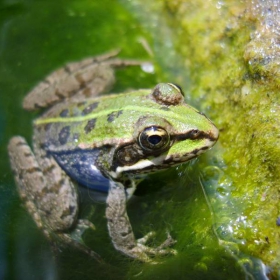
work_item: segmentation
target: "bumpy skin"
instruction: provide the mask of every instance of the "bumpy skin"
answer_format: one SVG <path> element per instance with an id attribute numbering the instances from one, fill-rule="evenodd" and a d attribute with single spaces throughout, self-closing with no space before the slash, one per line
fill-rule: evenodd
<path id="1" fill-rule="evenodd" d="M 153 233 L 148 234 L 143 238 L 136 241 L 126 211 L 126 201 L 133 192 L 141 175 L 159 170 L 194 158 L 212 146 L 218 138 L 218 130 L 205 116 L 185 103 L 181 90 L 172 84 L 160 84 L 153 90 L 142 90 L 130 93 L 96 98 L 96 95 L 110 87 L 114 81 L 114 68 L 139 64 L 139 62 L 114 58 L 115 52 L 105 55 L 69 64 L 51 74 L 28 94 L 24 101 L 24 108 L 30 110 L 52 106 L 44 115 L 34 122 L 34 133 L 33 148 L 34 154 L 23 138 L 18 136 L 11 139 L 8 147 L 12 168 L 14 172 L 19 192 L 35 222 L 50 240 L 57 236 L 65 244 L 72 244 L 101 262 L 101 257 L 84 244 L 81 236 L 84 230 L 94 225 L 85 220 L 77 220 L 78 208 L 78 199 L 76 187 L 72 180 L 73 179 L 89 187 L 96 181 L 107 184 L 108 191 L 106 215 L 108 222 L 109 233 L 116 249 L 133 258 L 147 262 L 152 261 L 150 255 L 176 254 L 175 250 L 167 248 L 176 242 L 169 236 L 158 248 L 149 248 L 144 244 Z"/>

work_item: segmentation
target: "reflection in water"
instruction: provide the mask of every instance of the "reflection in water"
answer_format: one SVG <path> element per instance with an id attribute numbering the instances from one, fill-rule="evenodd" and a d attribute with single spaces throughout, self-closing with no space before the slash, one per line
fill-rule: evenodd
<path id="1" fill-rule="evenodd" d="M 243 212 L 242 205 L 238 204 L 238 199 L 232 196 L 232 191 L 234 188 L 231 181 L 219 167 L 215 166 L 208 166 L 202 171 L 201 184 L 208 205 L 210 210 L 213 221 L 213 230 L 221 246 L 236 260 L 237 264 L 241 266 L 244 272 L 246 279 L 269 279 L 267 275 L 270 269 L 261 260 L 245 254 L 240 249 L 240 247 L 246 245 L 246 240 L 245 236 L 239 233 L 245 232 L 247 228 L 251 226 L 246 216 L 242 214 Z"/>

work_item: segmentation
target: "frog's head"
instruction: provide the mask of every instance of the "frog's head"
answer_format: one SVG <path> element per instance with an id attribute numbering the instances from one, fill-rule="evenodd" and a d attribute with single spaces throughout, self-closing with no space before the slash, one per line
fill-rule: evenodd
<path id="1" fill-rule="evenodd" d="M 182 91 L 179 87 L 169 83 L 161 83 L 156 86 L 152 92 L 148 95 L 148 99 L 157 104 L 157 107 L 151 109 L 149 113 L 144 116 L 139 117 L 134 128 L 134 141 L 118 148 L 115 154 L 114 163 L 116 174 L 127 173 L 142 173 L 151 172 L 162 169 L 185 162 L 196 157 L 206 151 L 214 145 L 218 139 L 219 131 L 211 121 L 203 114 L 194 108 L 185 103 Z"/>

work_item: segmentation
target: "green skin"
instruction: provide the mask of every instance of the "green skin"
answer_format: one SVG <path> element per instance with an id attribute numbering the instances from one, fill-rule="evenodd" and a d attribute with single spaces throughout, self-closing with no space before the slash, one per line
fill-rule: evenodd
<path id="1" fill-rule="evenodd" d="M 107 198 L 106 216 L 108 221 L 108 230 L 115 248 L 130 257 L 147 262 L 152 262 L 150 255 L 176 254 L 176 251 L 168 248 L 176 242 L 169 236 L 158 248 L 151 248 L 144 245 L 153 232 L 138 240 L 135 239 L 126 211 L 126 202 L 132 194 L 141 175 L 176 165 L 196 157 L 214 145 L 218 138 L 218 130 L 207 117 L 185 103 L 181 90 L 173 84 L 159 84 L 152 90 L 141 90 L 115 95 L 95 97 L 112 82 L 114 68 L 120 66 L 136 65 L 136 62 L 111 58 L 116 54 L 109 54 L 69 65 L 51 74 L 25 98 L 24 107 L 30 110 L 38 107 L 49 107 L 54 104 L 43 116 L 34 122 L 34 154 L 22 137 L 15 137 L 11 139 L 8 149 L 19 192 L 34 220 L 48 238 L 59 237 L 62 242 L 72 244 L 89 254 L 97 260 L 102 261 L 99 255 L 83 244 L 81 236 L 84 230 L 94 225 L 84 220 L 77 220 L 78 208 L 78 197 L 75 184 L 67 173 L 67 167 L 72 164 L 70 159 L 57 163 L 53 155 L 57 153 L 86 152 L 97 151 L 97 156 L 93 160 L 81 164 L 94 165 L 100 174 L 109 180 L 109 190 Z M 92 89 L 93 84 L 98 90 Z M 71 228 L 70 234 L 66 233 Z"/>
<path id="2" fill-rule="evenodd" d="M 204 147 L 208 148 L 209 137 L 215 138 L 217 136 L 211 136 L 212 130 L 215 130 L 214 126 L 206 117 L 190 106 L 184 103 L 173 106 L 158 104 L 151 96 L 152 90 L 139 90 L 131 92 L 100 97 L 95 99 L 89 100 L 81 104 L 80 102 L 69 104 L 66 103 L 55 106 L 51 109 L 43 116 L 34 122 L 37 141 L 46 145 L 50 140 L 58 145 L 51 146 L 51 149 L 57 151 L 72 150 L 77 148 L 84 149 L 102 148 L 106 144 L 112 146 L 116 149 L 125 145 L 133 144 L 142 130 L 147 126 L 158 125 L 165 127 L 172 136 L 187 134 L 189 131 L 197 129 L 201 131 L 205 131 L 209 136 L 198 138 L 194 142 L 191 138 L 184 141 L 175 141 L 171 147 L 166 151 L 165 156 L 173 165 L 172 158 L 180 158 L 176 161 L 182 162 L 187 157 L 195 157 L 191 155 L 193 151 L 202 151 Z M 60 139 L 60 134 L 65 127 L 69 127 L 69 133 L 66 139 Z M 141 173 L 141 170 L 137 170 L 132 173 Z M 166 166 L 156 166 L 159 169 Z M 146 119 L 141 122 L 142 117 Z M 150 158 L 154 157 L 152 152 Z M 86 109 L 88 113 L 83 113 Z M 47 129 L 42 129 L 47 125 Z M 142 127 L 139 128 L 140 122 Z M 164 121 L 168 119 L 168 123 Z M 108 170 L 104 170 L 106 174 Z"/>

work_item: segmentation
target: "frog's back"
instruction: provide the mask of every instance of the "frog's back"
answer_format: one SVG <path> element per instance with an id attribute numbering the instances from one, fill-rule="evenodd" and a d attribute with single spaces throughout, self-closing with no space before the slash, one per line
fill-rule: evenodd
<path id="1" fill-rule="evenodd" d="M 130 142 L 132 137 L 132 132 L 135 126 L 135 118 L 128 117 L 126 110 L 140 104 L 144 97 L 147 91 L 142 91 L 124 94 L 109 95 L 96 98 L 81 102 L 61 103 L 56 105 L 51 108 L 41 117 L 34 122 L 34 137 L 37 146 L 42 147 L 49 154 L 54 157 L 57 161 L 73 179 L 77 180 L 80 184 L 96 190 L 108 192 L 109 180 L 100 169 L 102 168 L 95 168 L 100 154 L 106 150 L 108 146 L 116 146 L 125 144 L 125 141 Z M 133 111 L 131 115 L 138 118 Z M 130 98 L 133 93 L 134 99 Z"/>
<path id="2" fill-rule="evenodd" d="M 117 179 L 124 174 L 142 174 L 156 171 L 192 159 L 208 149 L 215 143 L 218 137 L 218 130 L 205 116 L 184 102 L 182 91 L 172 84 L 158 84 L 154 90 L 142 90 L 115 95 L 109 95 L 94 99 L 90 99 L 84 102 L 75 102 L 56 105 L 35 122 L 35 139 L 40 147 L 56 158 L 60 165 L 75 178 L 90 180 L 96 175 L 95 169 L 109 177 Z M 73 166 L 74 170 L 67 170 Z M 90 176 L 86 177 L 89 170 Z"/>
<path id="3" fill-rule="evenodd" d="M 34 122 L 34 130 L 37 135 L 37 139 L 47 150 L 55 150 L 72 149 L 76 147 L 91 148 L 103 146 L 107 142 L 114 143 L 130 141 L 134 130 L 136 121 L 144 114 L 138 108 L 154 109 L 157 104 L 149 99 L 150 90 L 140 90 L 138 91 L 121 94 L 108 95 L 80 102 L 65 103 L 57 104 L 50 109 L 41 117 Z"/>

